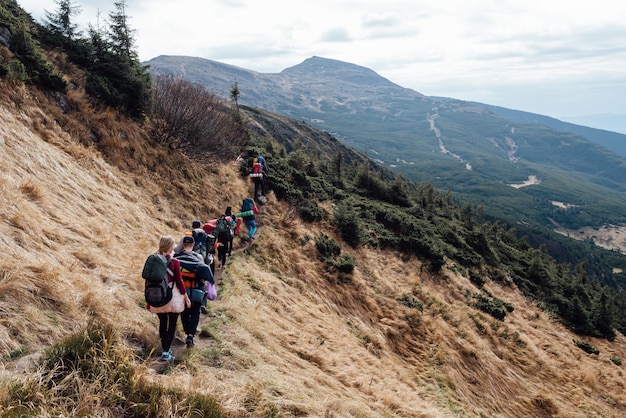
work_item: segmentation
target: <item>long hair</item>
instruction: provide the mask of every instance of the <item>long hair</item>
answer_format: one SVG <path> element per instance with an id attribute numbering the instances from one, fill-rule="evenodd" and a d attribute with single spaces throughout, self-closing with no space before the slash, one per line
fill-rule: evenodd
<path id="1" fill-rule="evenodd" d="M 174 247 L 174 242 L 175 244 L 174 238 L 170 236 L 162 236 L 159 243 L 159 248 L 158 252 L 161 254 L 165 254 L 169 253 L 172 248 Z"/>

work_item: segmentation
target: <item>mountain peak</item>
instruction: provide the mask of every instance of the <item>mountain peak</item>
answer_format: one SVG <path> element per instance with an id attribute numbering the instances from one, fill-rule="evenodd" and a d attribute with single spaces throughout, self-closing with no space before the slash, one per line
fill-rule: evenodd
<path id="1" fill-rule="evenodd" d="M 375 87 L 402 87 L 386 79 L 370 69 L 362 66 L 333 59 L 314 56 L 305 60 L 299 64 L 285 69 L 279 74 L 291 77 L 310 77 L 314 76 L 322 80 L 338 80 L 343 83 L 348 82 L 354 84 L 360 84 Z"/>

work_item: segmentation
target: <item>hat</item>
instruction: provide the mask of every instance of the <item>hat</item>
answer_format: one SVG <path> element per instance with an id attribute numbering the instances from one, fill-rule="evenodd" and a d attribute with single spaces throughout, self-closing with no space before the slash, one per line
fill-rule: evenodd
<path id="1" fill-rule="evenodd" d="M 194 238 L 191 236 L 184 236 L 183 239 L 183 244 L 194 244 L 195 242 Z"/>
<path id="2" fill-rule="evenodd" d="M 192 228 L 200 228 L 202 224 L 201 221 L 197 220 L 194 220 L 192 223 Z"/>

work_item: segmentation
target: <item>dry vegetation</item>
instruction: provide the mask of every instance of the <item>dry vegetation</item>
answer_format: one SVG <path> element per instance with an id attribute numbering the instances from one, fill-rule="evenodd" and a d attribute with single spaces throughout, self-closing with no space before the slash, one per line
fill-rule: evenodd
<path id="1" fill-rule="evenodd" d="M 271 197 L 260 216 L 261 235 L 252 254 L 235 253 L 220 281 L 220 297 L 201 320 L 201 334 L 196 348 L 185 354 L 183 346 L 174 347 L 178 362 L 161 374 L 151 369 L 152 362 L 133 357 L 142 378 L 160 385 L 214 395 L 230 416 L 403 417 L 620 417 L 626 415 L 626 391 L 623 367 L 611 360 L 626 359 L 626 339 L 620 334 L 614 342 L 586 339 L 600 354 L 588 354 L 572 343 L 576 337 L 513 289 L 487 282 L 486 290 L 516 307 L 502 322 L 470 307 L 472 285 L 467 277 L 450 269 L 437 277 L 421 271 L 418 261 L 366 248 L 350 252 L 357 262 L 352 281 L 346 282 L 325 271 L 315 252 L 316 229 L 302 223 L 287 205 Z M 154 250 L 160 234 L 181 235 L 192 218 L 212 219 L 228 205 L 237 207 L 252 185 L 239 177 L 235 161 L 210 172 L 181 157 L 169 157 L 149 148 L 141 131 L 112 114 L 94 112 L 84 105 L 79 116 L 62 115 L 45 99 L 23 90 L 3 88 L 0 103 L 0 159 L 4 168 L 0 176 L 0 247 L 4 255 L 0 263 L 0 400 L 6 399 L 9 381 L 38 373 L 27 364 L 50 345 L 96 321 L 114 325 L 129 346 L 158 350 L 157 319 L 143 308 L 141 269 L 145 256 Z M 111 144 L 103 155 L 89 142 L 89 130 Z M 163 167 L 153 165 L 157 156 L 168 163 Z M 162 410 L 162 417 L 173 413 L 173 407 Z M 408 298 L 422 305 L 400 303 Z"/>

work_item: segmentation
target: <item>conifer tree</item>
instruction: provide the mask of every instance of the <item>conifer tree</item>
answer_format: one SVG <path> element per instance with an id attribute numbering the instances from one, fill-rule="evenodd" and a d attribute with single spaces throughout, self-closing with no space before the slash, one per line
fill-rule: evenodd
<path id="1" fill-rule="evenodd" d="M 111 46 L 114 54 L 132 61 L 137 59 L 137 55 L 134 49 L 134 31 L 129 27 L 128 20 L 129 19 L 126 13 L 126 4 L 125 0 L 121 0 L 114 3 L 116 11 L 110 13 L 109 16 L 110 23 L 109 24 Z"/>
<path id="2" fill-rule="evenodd" d="M 129 116 L 140 117 L 149 111 L 151 92 L 151 78 L 145 67 L 140 64 L 134 45 L 133 30 L 129 27 L 125 0 L 115 2 L 116 11 L 109 14 L 108 30 L 104 31 L 90 27 L 90 31 L 92 54 L 92 62 L 87 66 L 90 74 L 86 87 L 89 94 L 99 98 L 109 105 L 123 109 Z"/>
<path id="3" fill-rule="evenodd" d="M 230 97 L 235 106 L 235 110 L 239 112 L 238 100 L 240 93 L 237 80 L 235 80 L 235 81 L 231 88 L 230 93 Z"/>
<path id="4" fill-rule="evenodd" d="M 46 28 L 50 31 L 53 36 L 61 39 L 61 45 L 71 48 L 73 42 L 80 34 L 77 24 L 73 23 L 73 18 L 81 13 L 82 10 L 80 6 L 74 3 L 73 0 L 55 0 L 55 4 L 59 7 L 53 12 L 45 11 L 46 19 Z"/>
<path id="5" fill-rule="evenodd" d="M 603 291 L 593 310 L 593 320 L 596 331 L 600 337 L 605 338 L 612 342 L 615 338 L 616 334 L 613 328 L 615 321 L 612 307 L 607 293 Z"/>

